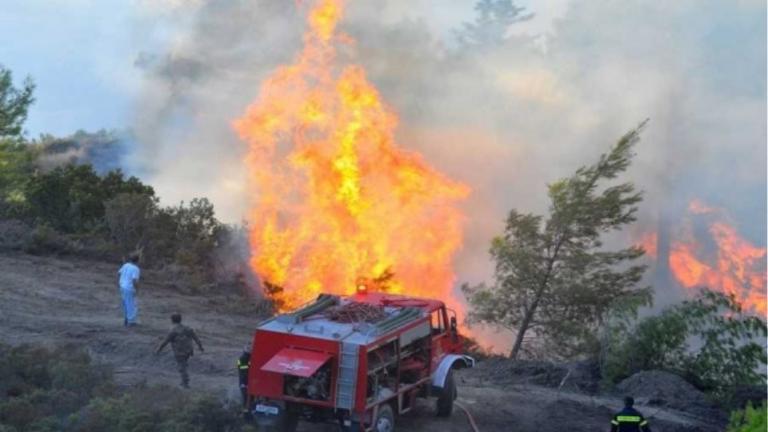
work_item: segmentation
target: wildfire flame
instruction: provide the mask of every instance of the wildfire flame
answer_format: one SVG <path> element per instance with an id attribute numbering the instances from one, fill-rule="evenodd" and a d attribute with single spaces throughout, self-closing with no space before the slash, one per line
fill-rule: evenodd
<path id="1" fill-rule="evenodd" d="M 469 194 L 469 187 L 450 179 L 428 165 L 420 155 L 400 148 L 393 139 L 398 117 L 381 100 L 379 93 L 367 79 L 362 66 L 341 63 L 337 45 L 352 43 L 351 38 L 336 31 L 343 12 L 343 0 L 319 0 L 309 11 L 303 49 L 293 63 L 278 68 L 262 85 L 259 97 L 234 124 L 236 131 L 249 144 L 246 161 L 255 202 L 249 216 L 252 269 L 265 281 L 283 289 L 273 293 L 278 304 L 287 309 L 309 301 L 322 292 L 348 294 L 354 291 L 360 281 L 374 281 L 389 292 L 449 299 L 454 279 L 450 261 L 462 243 L 463 216 L 456 205 Z"/>
<path id="2" fill-rule="evenodd" d="M 689 214 L 699 217 L 706 216 L 708 239 L 702 239 L 714 244 L 714 253 L 709 253 L 705 243 L 695 235 L 690 217 L 671 242 L 668 265 L 674 278 L 683 288 L 692 289 L 704 287 L 734 295 L 744 309 L 765 315 L 767 310 L 766 289 L 766 248 L 759 248 L 740 236 L 735 228 L 728 224 L 723 210 L 708 206 L 698 200 L 693 200 L 688 207 Z M 640 243 L 649 255 L 656 257 L 656 234 L 647 234 L 641 239 Z"/>

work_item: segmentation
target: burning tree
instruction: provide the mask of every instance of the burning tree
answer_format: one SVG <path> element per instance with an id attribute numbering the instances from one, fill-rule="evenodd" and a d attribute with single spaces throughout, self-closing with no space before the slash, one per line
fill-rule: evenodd
<path id="1" fill-rule="evenodd" d="M 659 239 L 656 233 L 650 232 L 643 235 L 640 243 L 649 255 L 656 260 L 658 268 L 668 268 L 675 282 L 685 289 L 687 295 L 694 295 L 703 287 L 734 297 L 745 311 L 764 317 L 768 307 L 766 300 L 766 248 L 754 244 L 746 238 L 741 236 L 726 209 L 709 206 L 698 199 L 694 199 L 689 203 L 686 214 L 667 237 L 667 246 L 657 246 Z"/>
<path id="2" fill-rule="evenodd" d="M 280 307 L 295 307 L 325 292 L 345 294 L 354 291 L 358 277 L 386 283 L 387 291 L 418 296 L 449 297 L 454 279 L 451 263 L 454 254 L 461 245 L 463 216 L 457 204 L 469 194 L 469 188 L 433 168 L 418 154 L 400 147 L 394 138 L 398 117 L 383 101 L 378 91 L 367 79 L 363 68 L 347 61 L 346 51 L 337 48 L 351 45 L 352 38 L 337 29 L 346 3 L 341 0 L 318 0 L 310 3 L 303 49 L 293 63 L 279 68 L 263 84 L 259 97 L 235 124 L 236 130 L 249 146 L 246 158 L 254 204 L 249 219 L 253 269 L 265 283 L 272 297 Z"/>
<path id="3" fill-rule="evenodd" d="M 645 253 L 641 248 L 633 246 L 615 251 L 604 250 L 601 238 L 603 234 L 620 229 L 634 221 L 637 205 L 643 198 L 631 182 L 610 186 L 605 184 L 625 171 L 630 164 L 634 145 L 638 142 L 642 124 L 622 137 L 614 147 L 593 165 L 579 168 L 574 175 L 549 185 L 550 213 L 546 220 L 541 216 L 511 210 L 506 223 L 504 235 L 493 240 L 490 252 L 496 264 L 494 285 L 462 286 L 471 304 L 470 321 L 486 323 L 516 331 L 516 337 L 509 357 L 517 358 L 527 332 L 532 331 L 566 356 L 582 351 L 595 341 L 595 330 L 611 307 L 619 304 L 634 311 L 641 305 L 650 303 L 652 294 L 649 287 L 637 287 L 647 266 L 632 263 Z"/>

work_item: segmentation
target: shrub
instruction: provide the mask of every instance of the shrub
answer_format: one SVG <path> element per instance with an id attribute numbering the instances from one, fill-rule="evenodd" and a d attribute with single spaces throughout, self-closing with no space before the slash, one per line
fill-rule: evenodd
<path id="1" fill-rule="evenodd" d="M 63 167 L 58 167 L 47 173 L 41 173 L 31 177 L 25 186 L 24 194 L 29 207 L 27 217 L 46 223 L 58 231 L 65 233 L 80 233 L 94 231 L 103 220 L 105 209 L 105 202 L 122 193 L 133 193 L 154 195 L 153 188 L 142 184 L 135 176 L 125 179 L 121 171 L 113 171 L 101 178 L 90 165 L 68 165 Z"/>
<path id="2" fill-rule="evenodd" d="M 124 255 L 137 250 L 142 250 L 144 261 L 149 266 L 164 267 L 171 273 L 174 266 L 180 266 L 179 276 L 185 280 L 178 281 L 185 285 L 198 286 L 213 283 L 215 268 L 215 251 L 226 227 L 216 220 L 213 206 L 206 198 L 195 198 L 187 206 L 184 202 L 174 207 L 160 208 L 152 195 L 133 194 L 119 194 L 105 203 L 105 219 L 110 235 Z"/>
<path id="3" fill-rule="evenodd" d="M 19 216 L 24 213 L 26 206 L 24 191 L 28 180 L 34 171 L 34 162 L 36 154 L 33 148 L 16 139 L 6 139 L 0 138 L 0 183 L 0 217 L 6 218 Z"/>
<path id="4" fill-rule="evenodd" d="M 23 247 L 24 251 L 28 253 L 37 255 L 48 254 L 57 254 L 67 252 L 72 250 L 71 246 L 65 237 L 47 224 L 43 223 L 36 226 L 31 233 Z"/>
<path id="5" fill-rule="evenodd" d="M 215 432 L 234 432 L 242 430 L 243 426 L 239 416 L 238 406 L 226 405 L 208 396 L 193 395 L 174 387 L 156 386 L 138 386 L 117 392 L 110 369 L 92 363 L 90 357 L 81 350 L 65 347 L 52 350 L 28 346 L 11 347 L 0 345 L 0 432 L 164 432 L 168 431 Z"/>
<path id="6" fill-rule="evenodd" d="M 763 432 L 768 430 L 768 407 L 764 401 L 761 407 L 754 408 L 749 402 L 744 410 L 738 410 L 731 413 L 729 426 L 728 427 L 727 432 Z"/>
<path id="7" fill-rule="evenodd" d="M 0 248 L 5 249 L 17 250 L 22 249 L 29 243 L 32 233 L 32 227 L 18 220 L 0 220 Z"/>
<path id="8" fill-rule="evenodd" d="M 210 397 L 195 397 L 185 404 L 183 409 L 170 417 L 168 421 L 158 430 L 173 430 L 199 432 L 223 432 L 232 431 L 238 429 L 241 423 L 239 416 L 239 406 L 229 405 L 225 406 L 219 401 Z"/>
<path id="9" fill-rule="evenodd" d="M 617 382 L 639 371 L 645 370 L 662 369 L 674 371 L 680 373 L 684 370 L 684 360 L 686 356 L 686 342 L 689 337 L 689 329 L 684 316 L 671 310 L 666 310 L 659 315 L 646 318 L 637 323 L 635 328 L 629 332 L 623 331 L 611 336 L 622 341 L 611 347 L 602 364 L 602 374 L 609 382 Z"/>
<path id="10" fill-rule="evenodd" d="M 18 249 L 34 254 L 73 254 L 92 257 L 117 258 L 142 250 L 144 261 L 150 267 L 160 268 L 177 266 L 182 279 L 177 282 L 184 286 L 195 288 L 214 284 L 217 264 L 216 250 L 220 243 L 229 241 L 229 230 L 216 219 L 213 204 L 205 198 L 195 198 L 189 202 L 170 207 L 160 207 L 153 189 L 134 177 L 126 178 L 120 170 L 110 171 L 101 177 L 90 164 L 59 166 L 47 172 L 35 172 L 25 164 L 32 164 L 34 152 L 25 145 L 0 144 L 0 155 L 13 155 L 19 166 L 12 170 L 5 163 L 0 170 L 0 247 Z"/>
<path id="11" fill-rule="evenodd" d="M 131 432 L 139 430 L 146 432 L 184 431 L 195 432 L 216 432 L 239 431 L 242 425 L 238 411 L 234 406 L 227 406 L 212 397 L 191 395 L 176 388 L 161 386 L 138 386 L 119 398 L 96 398 L 80 412 L 70 418 L 70 430 L 74 432 Z"/>
<path id="12" fill-rule="evenodd" d="M 602 362 L 602 375 L 610 382 L 616 382 L 641 370 L 662 369 L 678 373 L 699 387 L 712 392 L 717 399 L 724 400 L 730 390 L 740 385 L 765 384 L 764 367 L 767 361 L 764 343 L 768 330 L 762 318 L 745 314 L 734 297 L 704 289 L 696 298 L 665 310 L 658 316 L 646 318 L 632 327 L 622 326 L 607 331 Z M 690 348 L 693 341 L 697 342 L 697 349 Z"/>
<path id="13" fill-rule="evenodd" d="M 121 252 L 126 255 L 144 246 L 151 238 L 153 223 L 159 211 L 156 198 L 148 194 L 126 193 L 120 193 L 113 198 L 105 202 L 105 221 L 111 237 Z"/>
<path id="14" fill-rule="evenodd" d="M 32 431 L 61 430 L 62 419 L 77 410 L 95 395 L 101 393 L 112 384 L 110 371 L 104 367 L 91 364 L 89 357 L 83 351 L 69 347 L 63 347 L 52 350 L 24 345 L 12 348 L 2 345 L 0 351 L 0 425 L 10 426 L 20 431 Z"/>
<path id="15" fill-rule="evenodd" d="M 23 430 L 37 419 L 43 416 L 33 404 L 25 398 L 16 398 L 0 403 L 0 423 L 10 426 L 17 430 Z"/>
<path id="16" fill-rule="evenodd" d="M 213 275 L 212 256 L 216 243 L 217 233 L 221 226 L 215 217 L 213 205 L 205 198 L 195 198 L 186 207 L 183 202 L 177 207 L 168 209 L 176 222 L 176 245 L 175 262 L 188 267 L 194 271 L 200 272 L 201 276 L 207 279 Z"/>

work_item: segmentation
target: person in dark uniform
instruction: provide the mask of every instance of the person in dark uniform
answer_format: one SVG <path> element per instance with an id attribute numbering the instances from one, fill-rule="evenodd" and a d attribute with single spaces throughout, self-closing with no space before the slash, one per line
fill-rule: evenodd
<path id="1" fill-rule="evenodd" d="M 237 361 L 237 365 L 239 381 L 239 386 L 242 398 L 243 408 L 247 410 L 248 408 L 247 404 L 248 400 L 247 388 L 248 384 L 248 376 L 251 354 L 251 349 L 250 345 L 246 345 L 243 350 L 243 352 Z"/>
<path id="2" fill-rule="evenodd" d="M 611 421 L 611 432 L 649 432 L 651 431 L 647 421 L 640 412 L 633 408 L 634 402 L 634 398 L 627 396 L 624 400 L 625 407 L 615 415 Z"/>
<path id="3" fill-rule="evenodd" d="M 181 324 L 182 318 L 180 314 L 175 313 L 171 315 L 171 319 L 173 326 L 170 332 L 156 350 L 156 354 L 160 354 L 164 347 L 170 343 L 172 348 L 179 372 L 181 376 L 181 386 L 185 388 L 189 388 L 188 360 L 194 353 L 192 342 L 194 341 L 203 353 L 204 349 L 194 330 Z"/>

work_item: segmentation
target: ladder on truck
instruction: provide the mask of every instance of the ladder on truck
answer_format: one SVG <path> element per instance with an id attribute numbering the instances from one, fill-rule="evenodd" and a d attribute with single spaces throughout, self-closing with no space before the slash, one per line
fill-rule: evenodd
<path id="1" fill-rule="evenodd" d="M 342 342 L 336 393 L 336 407 L 350 410 L 353 408 L 355 396 L 355 387 L 358 369 L 358 359 L 359 345 Z"/>

